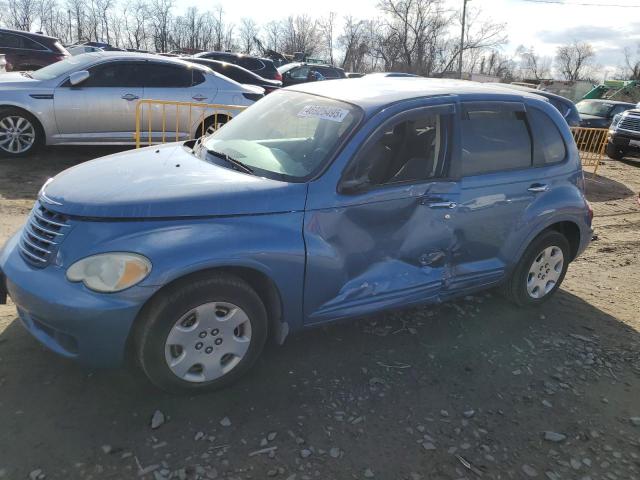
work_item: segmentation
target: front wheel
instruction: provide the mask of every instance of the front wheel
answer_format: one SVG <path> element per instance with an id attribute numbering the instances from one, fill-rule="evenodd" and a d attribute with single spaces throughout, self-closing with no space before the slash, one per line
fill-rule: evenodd
<path id="1" fill-rule="evenodd" d="M 0 111 L 0 154 L 4 156 L 13 157 L 20 157 L 25 156 L 33 152 L 42 142 L 42 135 L 38 124 L 33 116 L 19 109 L 13 108 L 2 108 Z"/>
<path id="2" fill-rule="evenodd" d="M 614 160 L 622 160 L 625 156 L 625 151 L 614 144 L 612 143 L 608 143 L 606 147 L 606 153 L 608 157 Z"/>
<path id="3" fill-rule="evenodd" d="M 528 246 L 509 279 L 503 285 L 502 290 L 506 297 L 521 306 L 532 306 L 540 304 L 549 299 L 559 288 L 565 276 L 570 259 L 570 249 L 569 244 L 565 236 L 556 231 L 549 230 L 541 234 Z"/>
<path id="4" fill-rule="evenodd" d="M 248 284 L 236 277 L 217 275 L 212 277 L 181 283 L 153 301 L 141 316 L 136 341 L 137 359 L 147 377 L 157 386 L 164 390 L 179 393 L 212 391 L 228 385 L 241 377 L 254 363 L 263 349 L 267 336 L 267 316 L 265 308 L 259 296 Z"/>

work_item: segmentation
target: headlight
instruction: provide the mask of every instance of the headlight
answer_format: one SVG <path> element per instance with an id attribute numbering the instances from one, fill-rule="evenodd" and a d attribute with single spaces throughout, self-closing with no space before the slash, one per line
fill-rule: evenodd
<path id="1" fill-rule="evenodd" d="M 612 129 L 616 127 L 620 122 L 622 118 L 622 114 L 621 113 L 614 115 L 610 128 Z"/>
<path id="2" fill-rule="evenodd" d="M 152 265 L 146 257 L 134 253 L 114 252 L 91 256 L 78 261 L 69 267 L 66 274 L 68 280 L 72 282 L 83 282 L 86 287 L 97 292 L 109 293 L 123 290 L 140 282 L 150 273 Z"/>

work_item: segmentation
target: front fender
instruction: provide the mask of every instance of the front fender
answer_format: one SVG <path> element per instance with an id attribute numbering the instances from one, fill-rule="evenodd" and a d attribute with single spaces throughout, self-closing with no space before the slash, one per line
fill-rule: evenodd
<path id="1" fill-rule="evenodd" d="M 39 122 L 42 126 L 45 136 L 45 142 L 53 135 L 57 133 L 57 126 L 55 122 L 55 116 L 53 98 L 53 92 L 50 90 L 34 89 L 33 91 L 16 93 L 12 92 L 0 91 L 0 107 L 16 107 L 26 111 L 33 115 Z M 43 95 L 46 97 L 34 98 L 29 95 Z"/>
<path id="2" fill-rule="evenodd" d="M 146 256 L 152 263 L 152 273 L 139 285 L 156 290 L 184 276 L 207 269 L 225 267 L 242 267 L 256 270 L 271 279 L 277 288 L 282 300 L 282 321 L 288 323 L 292 330 L 301 326 L 305 252 L 302 234 L 302 211 L 278 214 L 192 219 L 119 222 L 115 221 L 85 222 L 76 223 L 61 246 L 59 261 L 65 268 L 81 258 L 103 252 L 121 251 L 134 252 Z"/>

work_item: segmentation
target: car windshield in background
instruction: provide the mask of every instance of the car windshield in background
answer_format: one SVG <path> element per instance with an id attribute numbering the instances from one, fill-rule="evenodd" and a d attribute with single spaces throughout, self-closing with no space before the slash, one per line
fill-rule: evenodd
<path id="1" fill-rule="evenodd" d="M 577 102 L 576 106 L 580 114 L 596 116 L 601 117 L 607 117 L 614 106 L 615 105 L 611 103 L 590 101 L 582 101 L 578 103 Z"/>
<path id="2" fill-rule="evenodd" d="M 39 80 L 51 80 L 78 68 L 89 64 L 93 61 L 94 57 L 87 55 L 77 55 L 79 56 L 70 57 L 60 61 L 51 64 L 45 67 L 31 73 L 33 78 Z"/>
<path id="3" fill-rule="evenodd" d="M 266 97 L 219 130 L 213 133 L 204 143 L 206 150 L 221 153 L 244 164 L 254 170 L 257 175 L 289 181 L 304 181 L 316 173 L 329 160 L 344 138 L 355 128 L 362 114 L 358 107 L 338 101 L 304 93 L 289 91 L 278 91 Z"/>

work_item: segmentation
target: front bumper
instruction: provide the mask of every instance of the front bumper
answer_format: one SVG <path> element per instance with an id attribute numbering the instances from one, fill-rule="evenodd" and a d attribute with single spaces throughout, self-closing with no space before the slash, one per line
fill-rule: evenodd
<path id="1" fill-rule="evenodd" d="M 622 148 L 626 151 L 631 151 L 640 152 L 640 146 L 629 144 L 633 141 L 636 142 L 640 142 L 640 132 L 620 131 L 615 131 L 610 138 L 610 142 L 619 148 Z"/>
<path id="2" fill-rule="evenodd" d="M 81 284 L 67 282 L 64 269 L 52 264 L 43 269 L 36 269 L 25 262 L 19 253 L 18 245 L 19 233 L 8 241 L 0 255 L 0 270 L 3 274 L 6 291 L 16 305 L 19 316 L 24 326 L 34 337 L 51 350 L 63 356 L 74 359 L 87 367 L 115 367 L 123 364 L 128 336 L 134 321 L 142 306 L 157 289 L 153 287 L 136 287 L 114 294 L 101 294 L 90 291 Z"/>

